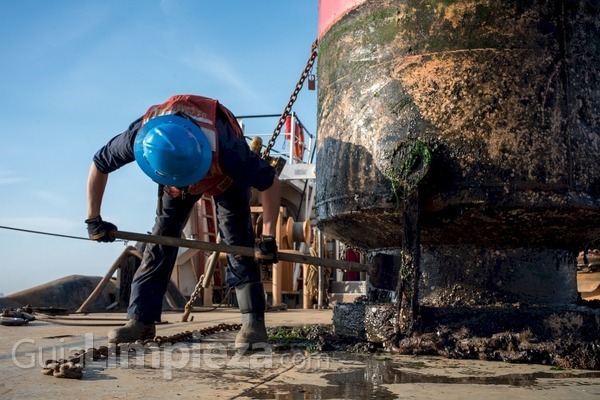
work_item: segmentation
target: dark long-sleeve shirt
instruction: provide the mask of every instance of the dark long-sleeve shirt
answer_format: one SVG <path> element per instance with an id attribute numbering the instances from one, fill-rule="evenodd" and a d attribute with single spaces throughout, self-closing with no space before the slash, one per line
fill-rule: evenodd
<path id="1" fill-rule="evenodd" d="M 225 118 L 218 115 L 216 123 L 216 128 L 218 136 L 219 156 L 219 165 L 222 171 L 239 184 L 257 189 L 261 191 L 270 187 L 275 176 L 275 170 L 263 159 L 257 154 L 251 151 L 244 138 L 237 138 Z M 127 130 L 114 137 L 94 155 L 93 161 L 100 172 L 107 174 L 113 172 L 125 165 L 135 161 L 133 147 L 136 135 L 141 126 L 142 118 L 139 118 L 130 125 Z"/>

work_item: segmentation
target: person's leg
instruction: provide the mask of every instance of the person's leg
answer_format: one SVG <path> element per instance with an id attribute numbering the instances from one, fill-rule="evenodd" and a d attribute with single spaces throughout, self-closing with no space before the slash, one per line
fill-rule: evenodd
<path id="1" fill-rule="evenodd" d="M 225 193 L 214 197 L 216 208 L 219 228 L 223 244 L 249 247 L 254 248 L 254 235 L 251 224 L 249 203 L 250 197 L 250 190 L 246 187 L 240 187 L 233 183 Z M 229 287 L 236 287 L 242 284 L 252 282 L 260 282 L 260 270 L 253 257 L 248 257 L 231 254 L 227 254 L 227 271 L 226 282 Z"/>
<path id="2" fill-rule="evenodd" d="M 253 257 L 246 257 L 229 254 L 227 258 L 227 286 L 235 288 L 240 311 L 242 315 L 242 328 L 236 337 L 235 346 L 238 350 L 265 348 L 268 338 L 266 330 L 264 316 L 266 305 L 264 289 L 260 277 L 260 269 Z M 234 184 L 223 194 L 215 197 L 219 227 L 222 239 L 225 244 L 249 247 L 254 247 L 254 235 L 251 224 L 249 203 L 250 193 L 248 188 L 239 187 Z"/>
<path id="3" fill-rule="evenodd" d="M 163 299 L 178 252 L 177 247 L 147 243 L 141 264 L 135 274 L 132 282 L 130 300 L 127 317 L 131 321 L 124 327 L 113 330 L 109 335 L 110 341 L 130 341 L 135 336 L 149 337 L 155 335 L 154 323 L 160 321 Z M 173 198 L 163 193 L 157 208 L 157 212 L 152 234 L 162 236 L 179 237 L 194 205 L 198 200 L 200 196 L 187 194 L 184 198 Z"/>

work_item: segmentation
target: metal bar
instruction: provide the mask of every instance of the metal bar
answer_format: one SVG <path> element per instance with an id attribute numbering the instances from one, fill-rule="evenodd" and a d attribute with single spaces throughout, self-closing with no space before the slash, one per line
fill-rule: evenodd
<path id="1" fill-rule="evenodd" d="M 122 231 L 114 231 L 113 236 L 118 239 L 152 243 L 169 246 L 193 248 L 205 251 L 237 254 L 249 257 L 254 257 L 254 250 L 253 248 L 192 240 L 163 236 L 144 234 Z M 320 266 L 330 268 L 337 268 L 352 271 L 369 271 L 371 266 L 343 260 L 336 260 L 309 256 L 301 254 L 294 250 L 279 250 L 278 254 L 279 260 Z"/>
<path id="2" fill-rule="evenodd" d="M 96 287 L 75 313 L 85 313 L 100 294 L 112 277 L 115 272 L 120 266 L 122 261 L 125 257 L 130 255 L 134 255 L 141 258 L 140 254 L 133 246 L 127 246 L 123 251 L 119 257 L 118 257 L 102 279 Z"/>
<path id="3" fill-rule="evenodd" d="M 296 164 L 297 162 L 296 158 L 294 156 L 294 147 L 296 140 L 295 133 L 296 135 L 295 128 L 295 113 L 291 111 L 290 118 L 291 116 L 290 131 L 290 141 L 289 156 L 290 164 Z"/>
<path id="4" fill-rule="evenodd" d="M 258 118 L 275 117 L 279 117 L 282 115 L 280 114 L 264 114 L 260 115 L 246 115 L 236 116 L 237 119 L 247 119 Z"/>
<path id="5" fill-rule="evenodd" d="M 204 274 L 204 278 L 202 282 L 202 288 L 209 288 L 212 282 L 212 280 L 220 254 L 220 252 L 213 252 L 208 260 L 206 269 Z M 217 236 L 216 243 L 221 243 L 221 238 L 220 233 Z"/>
<path id="6" fill-rule="evenodd" d="M 318 265 L 318 292 L 317 301 L 318 309 L 322 309 L 324 300 L 323 284 L 323 280 L 324 276 L 322 267 Z M 323 237 L 320 230 L 318 232 L 317 253 L 321 258 L 323 254 L 323 242 L 322 244 Z"/>

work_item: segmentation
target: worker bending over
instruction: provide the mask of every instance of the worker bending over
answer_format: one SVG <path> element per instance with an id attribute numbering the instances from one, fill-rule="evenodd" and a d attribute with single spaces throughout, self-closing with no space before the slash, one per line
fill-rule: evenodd
<path id="1" fill-rule="evenodd" d="M 109 174 L 135 160 L 144 173 L 159 185 L 158 205 L 152 234 L 179 238 L 194 204 L 205 194 L 213 196 L 216 206 L 219 230 L 224 244 L 251 247 L 255 247 L 255 258 L 228 254 L 226 284 L 235 289 L 242 317 L 242 328 L 236 337 L 235 346 L 239 349 L 256 347 L 267 342 L 264 314 L 266 305 L 259 264 L 269 265 L 278 261 L 275 237 L 280 201 L 280 183 L 275 171 L 265 160 L 249 149 L 234 115 L 216 100 L 194 95 L 175 95 L 162 104 L 152 106 L 124 132 L 114 137 L 94 155 L 87 183 L 88 206 L 86 223 L 90 239 L 102 242 L 111 242 L 115 240 L 111 232 L 117 229 L 115 225 L 101 219 L 101 204 Z M 162 302 L 178 252 L 178 247 L 149 244 L 145 248 L 142 261 L 133 279 L 126 325 L 112 330 L 109 334 L 109 341 L 119 343 L 155 337 L 155 323 L 161 320 Z M 261 191 L 263 214 L 262 236 L 255 242 L 250 216 L 250 187 Z"/>

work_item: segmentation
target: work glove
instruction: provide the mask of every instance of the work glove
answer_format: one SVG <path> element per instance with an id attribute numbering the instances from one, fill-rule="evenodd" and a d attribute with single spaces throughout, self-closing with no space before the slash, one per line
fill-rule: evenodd
<path id="1" fill-rule="evenodd" d="M 101 216 L 96 217 L 85 220 L 87 227 L 89 238 L 92 240 L 100 242 L 113 242 L 115 239 L 112 232 L 117 230 L 117 228 L 114 224 L 102 220 Z"/>
<path id="2" fill-rule="evenodd" d="M 255 246 L 255 259 L 257 263 L 261 266 L 270 266 L 270 265 L 278 262 L 277 246 L 276 241 L 274 236 L 261 235 L 260 239 L 256 241 Z"/>

